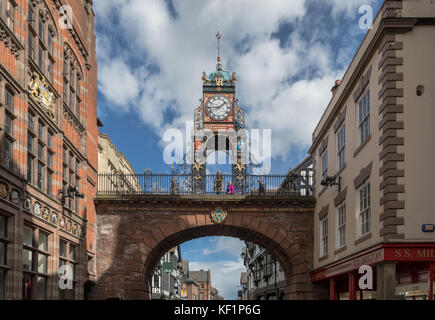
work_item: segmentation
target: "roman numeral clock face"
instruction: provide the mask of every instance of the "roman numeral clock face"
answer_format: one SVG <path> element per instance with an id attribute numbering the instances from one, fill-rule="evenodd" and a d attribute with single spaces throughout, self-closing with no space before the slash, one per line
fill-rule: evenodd
<path id="1" fill-rule="evenodd" d="M 215 95 L 208 100 L 206 106 L 207 112 L 213 120 L 222 120 L 226 119 L 229 115 L 231 111 L 231 103 L 229 99 L 225 96 L 221 95 Z"/>

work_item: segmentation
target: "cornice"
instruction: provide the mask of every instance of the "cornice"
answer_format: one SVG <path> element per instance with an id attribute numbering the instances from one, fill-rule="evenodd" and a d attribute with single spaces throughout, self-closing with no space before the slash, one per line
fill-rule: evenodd
<path id="1" fill-rule="evenodd" d="M 380 25 L 375 34 L 357 65 L 349 80 L 345 85 L 343 91 L 332 109 L 318 134 L 315 138 L 308 152 L 309 154 L 313 155 L 315 150 L 333 123 L 333 122 L 344 103 L 351 94 L 353 89 L 367 66 L 376 50 L 378 45 L 386 33 L 405 33 L 412 29 L 417 23 L 418 19 L 392 18 L 383 18 L 380 23 Z"/>

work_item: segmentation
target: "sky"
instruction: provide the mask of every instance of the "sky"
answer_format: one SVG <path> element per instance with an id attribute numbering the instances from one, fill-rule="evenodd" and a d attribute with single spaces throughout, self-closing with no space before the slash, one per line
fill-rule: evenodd
<path id="1" fill-rule="evenodd" d="M 246 110 L 245 121 L 250 129 L 271 129 L 272 173 L 285 173 L 305 158 L 311 142 L 313 131 L 332 96 L 331 89 L 336 79 L 341 79 L 367 31 L 360 28 L 358 23 L 362 15 L 359 11 L 361 5 L 371 5 L 374 17 L 382 4 L 379 0 L 111 0 L 94 0 L 96 26 L 98 69 L 98 115 L 104 126 L 99 130 L 109 135 L 119 150 L 125 154 L 137 173 L 149 168 L 154 172 L 165 173 L 170 171 L 170 166 L 163 161 L 163 133 L 170 128 L 184 130 L 186 121 L 193 121 L 193 110 L 198 107 L 202 92 L 201 73 L 214 71 L 216 67 L 217 48 L 216 31 L 222 32 L 221 51 L 223 69 L 237 74 L 236 93 L 240 106 Z M 243 243 L 233 238 L 201 238 L 182 245 L 182 257 L 189 259 L 191 268 L 212 268 L 212 283 L 225 298 L 236 298 L 241 268 L 240 254 Z"/>

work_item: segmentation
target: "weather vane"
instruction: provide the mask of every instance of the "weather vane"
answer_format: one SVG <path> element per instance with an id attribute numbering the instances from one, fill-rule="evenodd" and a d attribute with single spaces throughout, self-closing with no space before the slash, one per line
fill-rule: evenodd
<path id="1" fill-rule="evenodd" d="M 220 65 L 221 60 L 220 53 L 220 40 L 222 36 L 222 34 L 218 31 L 217 30 L 216 39 L 217 37 L 218 47 L 218 55 L 217 59 L 218 63 L 218 68 L 221 68 L 221 63 Z"/>

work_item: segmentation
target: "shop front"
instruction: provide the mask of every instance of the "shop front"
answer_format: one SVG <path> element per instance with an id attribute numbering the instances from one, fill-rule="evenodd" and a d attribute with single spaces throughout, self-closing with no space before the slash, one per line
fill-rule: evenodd
<path id="1" fill-rule="evenodd" d="M 313 271 L 311 274 L 313 283 L 323 282 L 329 284 L 330 294 L 330 300 L 367 300 L 371 299 L 386 300 L 394 299 L 403 300 L 434 300 L 435 264 L 435 243 L 404 243 L 402 244 L 380 244 L 364 251 Z"/>

